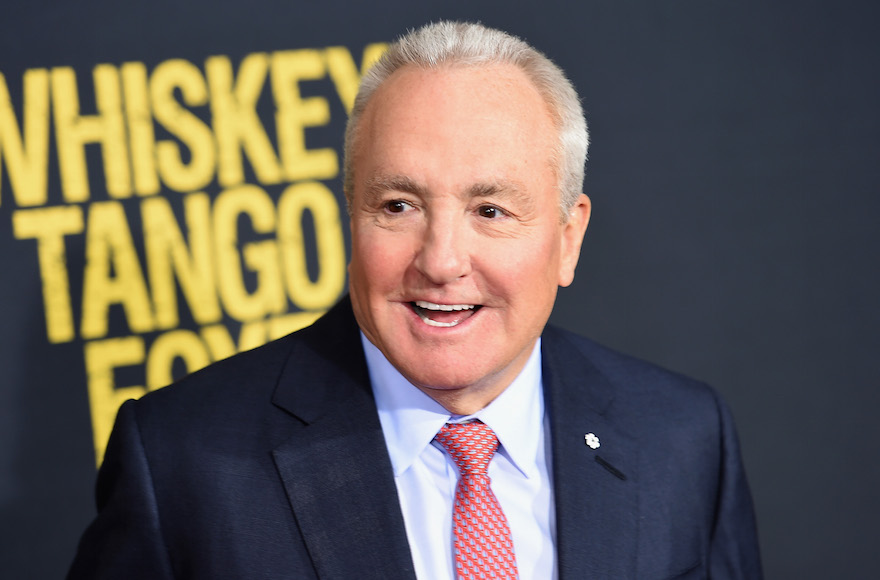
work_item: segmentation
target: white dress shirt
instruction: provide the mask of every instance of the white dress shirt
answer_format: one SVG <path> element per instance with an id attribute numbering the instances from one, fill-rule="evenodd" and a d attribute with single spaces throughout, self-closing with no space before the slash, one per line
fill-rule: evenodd
<path id="1" fill-rule="evenodd" d="M 552 485 L 549 423 L 545 415 L 542 389 L 540 339 L 520 374 L 493 402 L 471 416 L 453 416 L 438 403 L 407 381 L 365 336 L 361 335 L 384 436 L 389 452 L 417 578 L 421 580 L 451 580 L 455 579 L 452 514 L 458 471 L 453 461 L 433 439 L 444 423 L 478 419 L 492 428 L 501 444 L 489 467 L 491 486 L 508 521 L 512 536 L 519 575 L 522 580 L 556 578 L 555 519 Z"/>

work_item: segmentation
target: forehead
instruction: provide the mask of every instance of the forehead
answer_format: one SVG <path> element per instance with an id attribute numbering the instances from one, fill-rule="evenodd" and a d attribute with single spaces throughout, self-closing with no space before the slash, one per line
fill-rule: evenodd
<path id="1" fill-rule="evenodd" d="M 510 63 L 484 63 L 471 65 L 463 64 L 444 64 L 429 69 L 413 65 L 405 65 L 393 73 L 378 87 L 366 108 L 374 111 L 386 108 L 396 109 L 429 98 L 434 105 L 452 105 L 456 108 L 471 108 L 467 105 L 483 103 L 493 108 L 504 109 L 518 107 L 521 114 L 548 115 L 547 108 L 538 90 L 523 70 Z"/>
<path id="2" fill-rule="evenodd" d="M 392 74 L 373 95 L 362 116 L 354 149 L 355 177 L 358 182 L 372 179 L 377 172 L 410 175 L 412 171 L 463 178 L 469 175 L 485 182 L 543 176 L 551 167 L 557 132 L 544 100 L 527 76 L 516 66 L 505 64 L 454 66 L 425 69 L 409 65 Z"/>

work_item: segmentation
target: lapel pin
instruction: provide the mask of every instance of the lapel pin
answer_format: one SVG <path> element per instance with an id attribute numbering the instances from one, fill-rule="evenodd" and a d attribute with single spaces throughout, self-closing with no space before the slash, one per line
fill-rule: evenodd
<path id="1" fill-rule="evenodd" d="M 592 449 L 596 449 L 600 447 L 600 443 L 598 437 L 593 433 L 588 433 L 584 435 L 586 445 Z"/>

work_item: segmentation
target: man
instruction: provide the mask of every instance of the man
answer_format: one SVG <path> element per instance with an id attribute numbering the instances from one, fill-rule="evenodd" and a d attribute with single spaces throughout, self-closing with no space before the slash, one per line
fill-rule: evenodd
<path id="1" fill-rule="evenodd" d="M 350 296 L 308 329 L 217 364 L 121 408 L 97 486 L 99 514 L 83 538 L 70 578 L 469 578 L 471 568 L 493 567 L 501 578 L 761 578 L 752 507 L 729 411 L 709 387 L 607 350 L 583 338 L 546 326 L 558 287 L 571 283 L 590 212 L 589 199 L 581 193 L 588 133 L 575 91 L 557 67 L 522 41 L 479 25 L 439 23 L 405 35 L 365 78 L 346 132 L 345 188 L 351 219 Z M 486 442 L 477 471 L 468 448 Z"/>

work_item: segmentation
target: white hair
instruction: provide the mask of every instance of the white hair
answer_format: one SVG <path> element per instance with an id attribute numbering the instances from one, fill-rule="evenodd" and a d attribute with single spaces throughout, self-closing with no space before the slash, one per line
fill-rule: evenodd
<path id="1" fill-rule="evenodd" d="M 357 136 L 359 120 L 375 91 L 398 69 L 410 65 L 433 70 L 443 66 L 476 66 L 490 64 L 511 64 L 522 70 L 535 86 L 548 108 L 559 135 L 551 161 L 556 172 L 563 217 L 573 207 L 583 189 L 584 170 L 589 140 L 586 120 L 577 92 L 563 71 L 545 55 L 513 35 L 473 23 L 441 21 L 410 31 L 393 43 L 377 63 L 364 75 L 346 128 L 344 148 L 344 190 L 350 208 L 354 182 L 353 167 L 353 147 Z"/>

